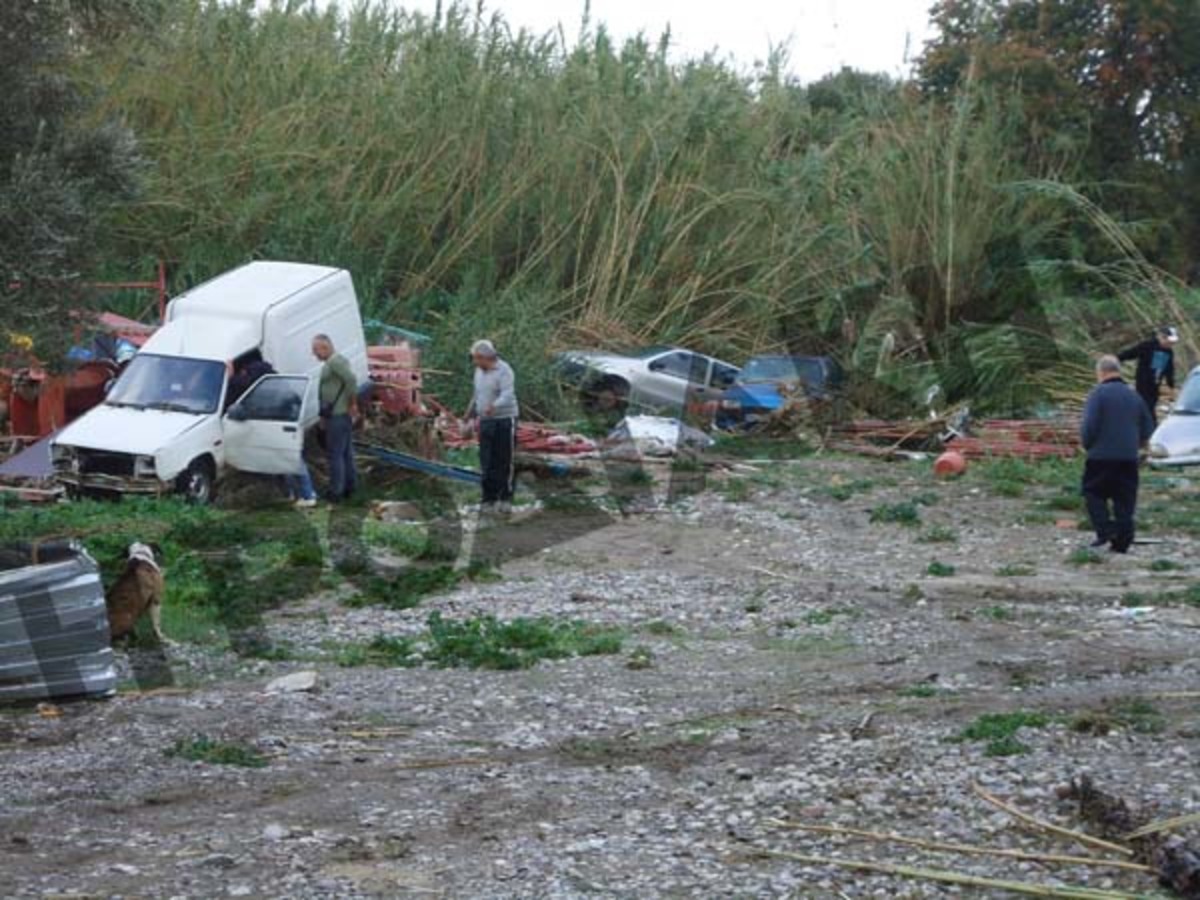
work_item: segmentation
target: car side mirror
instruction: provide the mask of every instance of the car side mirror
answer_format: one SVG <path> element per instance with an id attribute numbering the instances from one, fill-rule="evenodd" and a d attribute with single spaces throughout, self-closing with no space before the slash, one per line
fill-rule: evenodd
<path id="1" fill-rule="evenodd" d="M 228 411 L 227 416 L 230 419 L 234 421 L 245 421 L 249 419 L 249 415 L 244 407 L 240 405 L 235 405 Z"/>
<path id="2" fill-rule="evenodd" d="M 653 372 L 658 372 L 664 370 L 664 365 L 658 361 L 654 361 L 649 364 L 648 369 Z"/>

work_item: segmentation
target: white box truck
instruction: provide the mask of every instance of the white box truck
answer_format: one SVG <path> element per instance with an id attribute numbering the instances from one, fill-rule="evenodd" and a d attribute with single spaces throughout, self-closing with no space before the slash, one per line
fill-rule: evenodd
<path id="1" fill-rule="evenodd" d="M 344 270 L 300 263 L 253 262 L 214 278 L 177 297 L 169 304 L 165 324 L 148 340 L 109 389 L 104 402 L 57 434 L 50 445 L 56 478 L 73 494 L 107 493 L 160 495 L 177 491 L 196 503 L 207 503 L 213 496 L 216 477 L 224 466 L 258 474 L 290 474 L 301 470 L 305 430 L 317 421 L 320 362 L 311 353 L 312 337 L 327 334 L 358 376 L 360 389 L 369 384 L 366 344 L 351 274 Z M 279 373 L 261 378 L 231 405 L 227 404 L 230 376 L 239 362 L 257 353 Z"/>

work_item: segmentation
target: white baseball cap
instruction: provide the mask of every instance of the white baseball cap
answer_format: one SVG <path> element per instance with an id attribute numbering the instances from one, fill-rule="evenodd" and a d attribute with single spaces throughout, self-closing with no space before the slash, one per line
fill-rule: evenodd
<path id="1" fill-rule="evenodd" d="M 1175 343 L 1179 341 L 1179 336 L 1177 331 L 1174 327 L 1168 326 L 1164 326 L 1158 329 L 1158 334 L 1170 343 Z"/>

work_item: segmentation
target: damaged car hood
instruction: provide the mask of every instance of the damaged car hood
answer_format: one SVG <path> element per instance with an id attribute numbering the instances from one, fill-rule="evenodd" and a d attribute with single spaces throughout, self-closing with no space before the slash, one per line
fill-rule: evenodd
<path id="1" fill-rule="evenodd" d="M 60 432 L 54 440 L 55 445 L 140 455 L 154 455 L 181 435 L 208 419 L 208 415 L 149 409 L 128 408 L 102 404 Z"/>

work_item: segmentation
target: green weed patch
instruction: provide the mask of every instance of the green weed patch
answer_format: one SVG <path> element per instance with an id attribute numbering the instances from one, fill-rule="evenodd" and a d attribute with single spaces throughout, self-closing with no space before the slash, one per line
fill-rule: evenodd
<path id="1" fill-rule="evenodd" d="M 251 747 L 245 744 L 215 740 L 203 735 L 198 735 L 191 738 L 177 740 L 174 745 L 165 751 L 166 756 L 216 765 L 226 765 L 250 768 L 265 768 L 268 764 L 267 758 Z"/>

